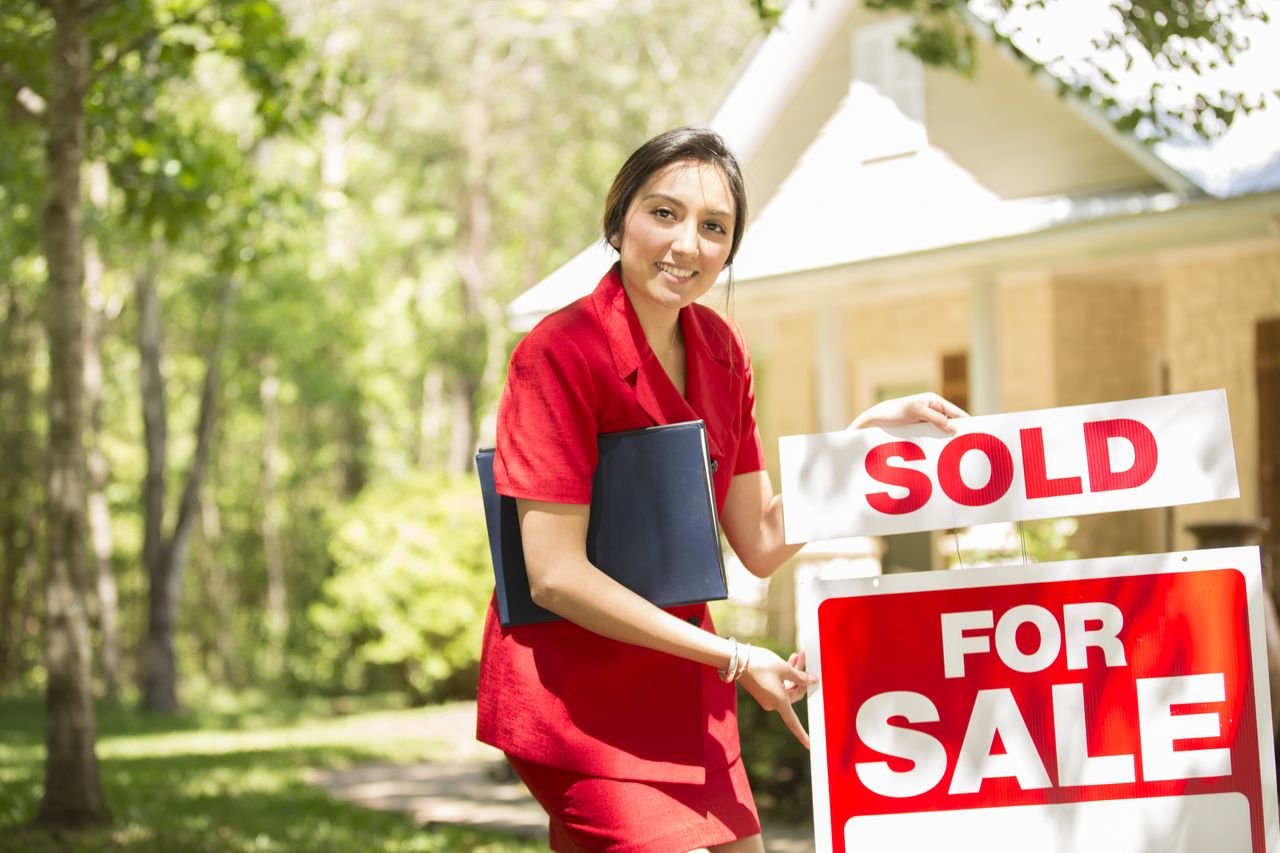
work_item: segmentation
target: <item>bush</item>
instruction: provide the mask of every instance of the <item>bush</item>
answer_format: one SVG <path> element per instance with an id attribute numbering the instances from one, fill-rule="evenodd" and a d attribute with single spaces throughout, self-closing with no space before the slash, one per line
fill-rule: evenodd
<path id="1" fill-rule="evenodd" d="M 493 582 L 479 488 L 473 478 L 423 474 L 373 485 L 340 514 L 328 547 L 337 571 L 325 584 L 321 601 L 310 608 L 310 620 L 324 635 L 320 652 L 333 685 L 350 691 L 386 681 L 388 675 L 399 681 L 417 703 L 473 694 L 484 617 Z"/>

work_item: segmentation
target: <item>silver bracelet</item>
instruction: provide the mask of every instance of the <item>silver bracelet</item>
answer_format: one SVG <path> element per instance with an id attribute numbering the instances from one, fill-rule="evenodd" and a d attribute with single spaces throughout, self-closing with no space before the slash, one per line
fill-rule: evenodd
<path id="1" fill-rule="evenodd" d="M 732 680 L 737 681 L 740 677 L 746 673 L 749 664 L 750 654 L 752 647 L 748 644 L 743 644 L 740 653 L 739 667 Z"/>
<path id="2" fill-rule="evenodd" d="M 735 636 L 731 636 L 728 638 L 732 645 L 729 661 L 726 668 L 718 670 L 720 681 L 728 683 L 734 681 L 737 677 L 736 673 L 738 665 L 738 658 L 739 654 L 738 643 Z"/>

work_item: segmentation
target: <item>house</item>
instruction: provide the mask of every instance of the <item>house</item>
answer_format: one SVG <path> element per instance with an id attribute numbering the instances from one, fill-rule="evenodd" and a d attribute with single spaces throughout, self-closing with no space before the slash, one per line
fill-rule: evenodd
<path id="1" fill-rule="evenodd" d="M 1270 519 L 1270 552 L 1280 547 L 1280 131 L 1251 161 L 1227 151 L 1199 160 L 1217 169 L 1210 175 L 1177 145 L 1146 147 L 1117 131 L 1089 105 L 1064 99 L 991 40 L 979 41 L 978 71 L 972 78 L 923 66 L 896 46 L 907 21 L 868 11 L 855 0 L 810 0 L 790 4 L 780 24 L 757 50 L 710 122 L 740 155 L 747 177 L 754 215 L 733 273 L 731 297 L 722 286 L 707 301 L 731 312 L 747 334 L 756 371 L 758 414 L 768 449 L 781 435 L 842 429 L 862 408 L 889 396 L 934 388 L 977 414 L 1045 408 L 1216 388 L 1226 388 L 1242 496 L 1234 501 L 1081 518 L 1070 547 L 1083 557 L 1194 548 L 1190 524 Z M 613 256 L 594 245 L 512 303 L 513 317 L 523 326 L 590 289 Z M 888 538 L 887 567 L 942 568 L 950 536 L 915 534 Z"/>

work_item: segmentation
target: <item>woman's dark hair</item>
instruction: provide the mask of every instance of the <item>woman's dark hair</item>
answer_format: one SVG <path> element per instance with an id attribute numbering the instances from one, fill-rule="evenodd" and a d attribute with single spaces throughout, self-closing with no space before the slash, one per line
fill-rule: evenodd
<path id="1" fill-rule="evenodd" d="M 734 224 L 730 249 L 726 265 L 732 264 L 740 243 L 747 219 L 747 201 L 744 183 L 738 163 L 720 136 L 708 128 L 687 126 L 669 130 L 647 141 L 630 156 L 615 177 L 606 199 L 602 223 L 605 240 L 615 246 L 621 239 L 626 215 L 637 192 L 652 176 L 673 163 L 689 161 L 717 166 L 726 178 L 734 204 Z"/>

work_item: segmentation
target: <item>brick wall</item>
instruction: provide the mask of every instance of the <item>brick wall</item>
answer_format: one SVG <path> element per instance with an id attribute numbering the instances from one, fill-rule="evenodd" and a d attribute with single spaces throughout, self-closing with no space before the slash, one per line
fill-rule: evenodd
<path id="1" fill-rule="evenodd" d="M 1269 435 L 1259 433 L 1255 368 L 1255 331 L 1257 319 L 1280 316 L 1280 240 L 1260 241 L 1237 253 L 1198 253 L 1170 254 L 1164 258 L 1163 271 L 1167 284 L 1167 319 L 1170 374 L 1173 392 L 1226 388 L 1241 489 L 1241 499 L 1179 508 L 1176 512 L 1179 547 L 1191 547 L 1192 539 L 1180 529 L 1189 522 L 1255 516 L 1259 513 L 1258 482 L 1258 441 L 1280 441 L 1280 424 L 1268 424 Z"/>
<path id="2" fill-rule="evenodd" d="M 1055 406 L 1054 312 L 1053 281 L 1047 273 L 1031 271 L 1015 276 L 1006 274 L 998 284 L 1000 403 L 1001 411 L 1023 411 Z"/>

